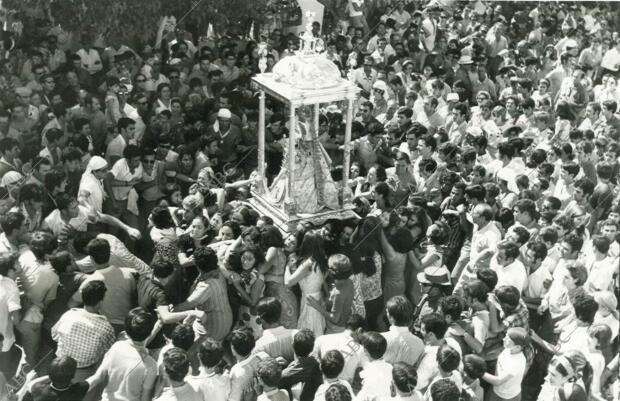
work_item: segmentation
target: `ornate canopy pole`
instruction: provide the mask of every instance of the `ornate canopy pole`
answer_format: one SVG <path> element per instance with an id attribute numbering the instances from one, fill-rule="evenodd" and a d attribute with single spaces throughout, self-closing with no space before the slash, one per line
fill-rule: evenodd
<path id="1" fill-rule="evenodd" d="M 288 173 L 287 192 L 285 200 L 285 212 L 290 216 L 296 215 L 296 203 L 293 197 L 293 184 L 295 177 L 295 165 L 296 151 L 295 147 L 296 135 L 296 118 L 295 114 L 296 108 L 293 104 L 290 104 L 289 127 L 288 154 Z"/>
<path id="2" fill-rule="evenodd" d="M 265 92 L 261 89 L 259 93 L 259 110 L 258 133 L 258 166 L 257 170 L 258 178 L 259 182 L 257 186 L 262 191 L 265 185 L 265 116 Z"/>
<path id="3" fill-rule="evenodd" d="M 347 100 L 346 125 L 345 129 L 344 148 L 343 173 L 342 197 L 343 201 L 343 206 L 348 206 L 351 202 L 351 191 L 348 185 L 350 168 L 351 150 L 351 136 L 353 117 L 354 100 L 350 96 Z"/>

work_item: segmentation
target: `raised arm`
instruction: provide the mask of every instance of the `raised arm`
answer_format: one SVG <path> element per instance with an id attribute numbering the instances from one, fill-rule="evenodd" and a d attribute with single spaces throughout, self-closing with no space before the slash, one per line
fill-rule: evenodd
<path id="1" fill-rule="evenodd" d="M 292 287 L 308 275 L 310 266 L 312 265 L 311 259 L 307 259 L 293 272 L 291 272 L 288 266 L 285 270 L 285 274 L 284 281 L 286 287 Z"/>

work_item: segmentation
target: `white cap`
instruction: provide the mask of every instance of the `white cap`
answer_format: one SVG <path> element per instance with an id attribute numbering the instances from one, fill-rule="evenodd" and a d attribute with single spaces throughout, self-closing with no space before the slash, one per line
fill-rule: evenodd
<path id="1" fill-rule="evenodd" d="M 447 101 L 454 101 L 458 102 L 459 100 L 459 95 L 456 93 L 449 93 L 446 98 Z"/>
<path id="2" fill-rule="evenodd" d="M 218 112 L 217 117 L 223 119 L 231 119 L 232 115 L 230 111 L 226 108 L 221 108 Z"/>

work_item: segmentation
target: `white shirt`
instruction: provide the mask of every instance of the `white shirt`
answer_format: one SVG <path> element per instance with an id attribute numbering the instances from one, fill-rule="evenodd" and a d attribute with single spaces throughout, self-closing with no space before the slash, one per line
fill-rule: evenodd
<path id="1" fill-rule="evenodd" d="M 612 290 L 614 284 L 613 275 L 617 269 L 617 262 L 612 258 L 608 257 L 600 261 L 592 261 L 585 266 L 588 268 L 588 277 L 584 286 L 587 291 L 603 291 Z"/>
<path id="2" fill-rule="evenodd" d="M 601 61 L 601 67 L 615 72 L 619 71 L 620 57 L 620 53 L 617 49 L 617 47 L 613 47 L 605 53 Z"/>
<path id="3" fill-rule="evenodd" d="M 0 332 L 4 337 L 1 350 L 2 352 L 6 352 L 10 350 L 15 341 L 15 338 L 13 324 L 10 314 L 21 309 L 19 290 L 15 281 L 7 277 L 0 276 Z"/>
<path id="4" fill-rule="evenodd" d="M 154 398 L 154 401 L 177 401 L 181 400 L 186 401 L 202 401 L 205 399 L 198 389 L 196 389 L 192 386 L 186 383 L 179 387 L 175 387 L 169 386 L 164 388 L 162 392 L 158 397 Z"/>
<path id="5" fill-rule="evenodd" d="M 390 387 L 392 379 L 392 365 L 382 360 L 375 360 L 368 363 L 360 373 L 360 376 L 363 382 L 361 390 L 357 395 L 357 399 L 361 400 L 386 397 L 391 397 L 391 391 Z"/>
<path id="6" fill-rule="evenodd" d="M 204 400 L 217 401 L 227 401 L 231 391 L 231 386 L 229 372 L 225 372 L 222 374 L 218 374 L 214 373 L 194 376 L 188 375 L 186 378 L 187 383 L 202 393 Z"/>
<path id="7" fill-rule="evenodd" d="M 419 359 L 424 351 L 424 343 L 420 338 L 410 332 L 408 327 L 390 326 L 389 331 L 388 332 L 380 333 L 386 338 L 387 344 L 387 348 L 383 358 L 387 362 L 393 364 L 397 362 L 405 362 L 414 365 Z"/>
<path id="8" fill-rule="evenodd" d="M 290 362 L 294 359 L 293 340 L 297 330 L 287 329 L 281 326 L 270 329 L 265 329 L 262 336 L 257 341 L 253 353 L 263 351 L 265 352 L 274 358 L 281 357 Z"/>
<path id="9" fill-rule="evenodd" d="M 498 282 L 496 287 L 508 285 L 516 287 L 521 292 L 526 289 L 527 281 L 527 274 L 523 263 L 517 259 L 507 266 L 502 266 L 496 263 L 491 264 L 498 277 Z"/>
<path id="10" fill-rule="evenodd" d="M 337 379 L 332 381 L 325 381 L 320 385 L 315 394 L 314 401 L 325 401 L 325 393 L 330 386 L 337 383 L 344 385 L 347 389 L 353 399 L 354 393 L 349 382 L 341 379 Z"/>
<path id="11" fill-rule="evenodd" d="M 497 227 L 493 222 L 489 222 L 487 225 L 480 229 L 477 225 L 472 235 L 470 256 L 470 260 L 475 260 L 479 254 L 488 249 L 494 249 L 500 241 L 502 236 L 501 233 Z"/>
<path id="12" fill-rule="evenodd" d="M 498 356 L 496 372 L 496 376 L 502 376 L 508 372 L 510 378 L 501 385 L 493 386 L 493 392 L 500 397 L 506 399 L 510 399 L 515 397 L 521 393 L 521 382 L 525 373 L 526 365 L 526 359 L 522 351 L 514 354 L 510 350 L 504 349 Z"/>
<path id="13" fill-rule="evenodd" d="M 344 358 L 345 364 L 339 378 L 348 381 L 353 381 L 356 369 L 362 364 L 362 358 L 363 350 L 362 346 L 353 339 L 350 332 L 346 331 L 341 333 L 329 334 L 323 335 L 316 338 L 313 353 L 313 354 L 319 361 L 328 351 L 335 350 L 340 352 Z"/>
<path id="14" fill-rule="evenodd" d="M 143 174 L 143 168 L 141 163 L 132 173 L 125 158 L 120 158 L 122 159 L 117 160 L 114 165 L 110 171 L 116 180 L 129 182 L 130 181 L 138 178 L 142 178 Z M 112 189 L 114 196 L 115 200 L 124 200 L 128 199 L 129 193 L 133 188 L 133 186 L 114 186 Z"/>
<path id="15" fill-rule="evenodd" d="M 437 353 L 439 346 L 426 345 L 424 355 L 418 366 L 417 372 L 418 374 L 418 380 L 417 384 L 416 389 L 420 391 L 425 391 L 430 384 L 434 377 L 439 373 L 439 369 L 437 361 Z"/>
<path id="16" fill-rule="evenodd" d="M 70 225 L 77 231 L 83 232 L 87 231 L 88 223 L 92 223 L 96 222 L 90 217 L 89 209 L 79 204 L 79 209 L 78 216 L 72 219 L 67 223 L 62 219 L 60 210 L 56 209 L 51 212 L 44 220 L 45 225 L 50 229 L 55 236 L 59 236 L 66 224 Z"/>
<path id="17" fill-rule="evenodd" d="M 149 354 L 146 348 L 136 345 L 130 340 L 120 341 L 115 343 L 106 354 L 96 374 L 101 375 L 107 378 L 107 384 L 102 394 L 101 400 L 106 401 L 120 401 L 137 400 L 141 399 L 144 384 L 148 381 L 154 382 L 157 375 L 157 366 L 155 361 Z"/>
<path id="18" fill-rule="evenodd" d="M 526 286 L 523 292 L 526 297 L 533 298 L 542 298 L 546 291 L 543 284 L 547 280 L 551 280 L 552 277 L 548 270 L 546 266 L 540 265 L 537 270 L 530 274 L 527 280 Z"/>

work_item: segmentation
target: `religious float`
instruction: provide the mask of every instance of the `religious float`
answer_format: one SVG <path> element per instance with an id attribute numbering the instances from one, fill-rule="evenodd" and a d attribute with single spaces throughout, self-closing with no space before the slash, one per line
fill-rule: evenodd
<path id="1" fill-rule="evenodd" d="M 250 205 L 262 215 L 270 216 L 283 232 L 293 232 L 297 225 L 306 221 L 319 225 L 329 219 L 347 219 L 357 216 L 353 210 L 351 189 L 333 180 L 330 171 L 332 167 L 330 158 L 318 139 L 320 109 L 332 105 L 339 105 L 346 113 L 342 182 L 348 182 L 349 176 L 351 137 L 354 104 L 361 90 L 351 82 L 342 78 L 338 67 L 321 53 L 323 46 L 322 40 L 313 36 L 308 22 L 305 33 L 300 35 L 300 50 L 294 55 L 282 58 L 269 73 L 262 72 L 251 79 L 259 93 L 258 156 L 257 178 L 252 190 Z M 267 95 L 284 105 L 288 113 L 289 136 L 284 147 L 284 157 L 281 170 L 269 186 L 265 174 L 265 100 Z M 259 66 L 264 72 L 266 64 L 262 61 Z M 259 54 L 264 52 L 264 47 L 259 47 Z"/>

